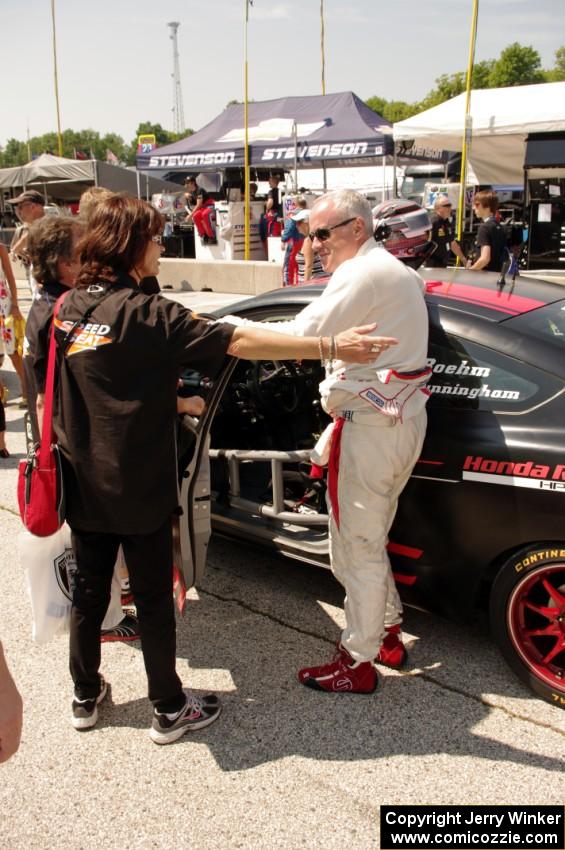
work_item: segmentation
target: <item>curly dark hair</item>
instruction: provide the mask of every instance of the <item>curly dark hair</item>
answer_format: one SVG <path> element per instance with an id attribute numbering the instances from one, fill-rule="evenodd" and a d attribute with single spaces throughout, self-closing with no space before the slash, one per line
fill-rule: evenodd
<path id="1" fill-rule="evenodd" d="M 33 267 L 33 275 L 39 284 L 44 285 L 58 282 L 58 263 L 59 259 L 72 260 L 75 250 L 75 242 L 82 234 L 82 224 L 75 219 L 67 217 L 49 217 L 41 218 L 30 225 L 28 234 L 27 251 Z"/>
<path id="2" fill-rule="evenodd" d="M 89 218 L 88 229 L 78 245 L 81 267 L 77 280 L 77 286 L 86 287 L 100 280 L 115 283 L 119 275 L 133 271 L 141 261 L 152 237 L 160 233 L 164 225 L 164 218 L 149 202 L 123 195 L 115 195 L 99 202 Z"/>

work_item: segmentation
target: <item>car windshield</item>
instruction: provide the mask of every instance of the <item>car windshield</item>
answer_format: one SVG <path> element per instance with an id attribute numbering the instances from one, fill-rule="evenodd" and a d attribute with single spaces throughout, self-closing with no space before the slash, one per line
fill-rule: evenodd
<path id="1" fill-rule="evenodd" d="M 565 346 L 565 299 L 531 311 L 513 319 L 509 320 L 514 328 L 531 337 L 554 342 Z"/>

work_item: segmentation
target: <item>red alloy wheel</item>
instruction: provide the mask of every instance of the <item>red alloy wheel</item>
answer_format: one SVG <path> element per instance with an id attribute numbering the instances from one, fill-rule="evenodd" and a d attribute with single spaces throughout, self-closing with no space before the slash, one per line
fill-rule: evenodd
<path id="1" fill-rule="evenodd" d="M 562 691 L 565 686 L 565 564 L 543 564 L 521 577 L 508 597 L 507 606 L 507 625 L 509 638 L 514 650 L 533 676 L 545 683 L 548 687 Z"/>

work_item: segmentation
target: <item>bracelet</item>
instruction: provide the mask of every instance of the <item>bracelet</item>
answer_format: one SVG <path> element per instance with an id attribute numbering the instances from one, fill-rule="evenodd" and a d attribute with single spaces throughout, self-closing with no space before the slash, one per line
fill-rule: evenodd
<path id="1" fill-rule="evenodd" d="M 329 356 L 330 364 L 333 364 L 333 362 L 336 358 L 336 347 L 335 338 L 332 334 L 330 337 L 330 347 Z"/>
<path id="2" fill-rule="evenodd" d="M 320 362 L 323 364 L 325 360 L 323 350 L 323 337 L 319 336 L 318 340 L 319 354 L 320 358 Z"/>

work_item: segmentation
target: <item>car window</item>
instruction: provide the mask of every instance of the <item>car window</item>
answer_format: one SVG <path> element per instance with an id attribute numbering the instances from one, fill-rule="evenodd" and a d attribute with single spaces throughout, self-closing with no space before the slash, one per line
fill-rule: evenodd
<path id="1" fill-rule="evenodd" d="M 430 404 L 436 406 L 447 406 L 464 410 L 488 410 L 503 413 L 518 413 L 545 402 L 564 387 L 559 380 L 532 366 L 470 341 L 446 334 L 436 329 L 431 331 L 428 362 L 432 372 L 428 387 L 431 393 Z"/>
<path id="2" fill-rule="evenodd" d="M 507 320 L 508 325 L 521 334 L 551 342 L 562 346 L 561 352 L 556 348 L 557 355 L 565 350 L 565 301 L 562 300 L 536 309 L 514 318 Z"/>

